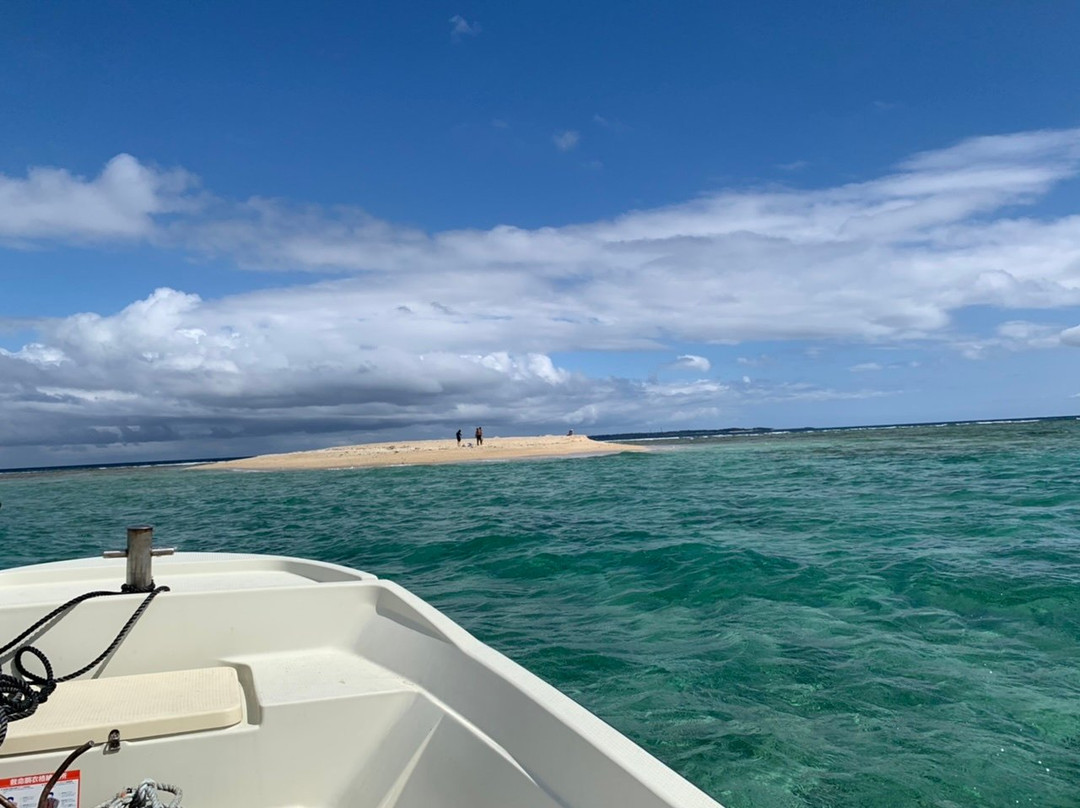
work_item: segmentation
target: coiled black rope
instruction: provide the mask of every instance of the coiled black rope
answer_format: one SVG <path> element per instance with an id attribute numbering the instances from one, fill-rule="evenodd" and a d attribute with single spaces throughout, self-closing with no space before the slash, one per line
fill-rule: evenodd
<path id="1" fill-rule="evenodd" d="M 55 677 L 50 661 L 45 654 L 32 645 L 25 645 L 17 648 L 12 659 L 12 667 L 20 676 L 0 672 L 0 746 L 6 739 L 9 722 L 25 718 L 33 714 L 41 703 L 45 703 L 58 684 L 74 679 L 89 671 L 114 652 L 155 597 L 162 592 L 170 590 L 168 586 L 159 586 L 150 591 L 106 649 L 92 661 L 78 670 L 61 677 Z M 61 619 L 82 602 L 99 597 L 130 594 L 124 591 L 93 591 L 75 597 L 40 619 L 0 649 L 0 658 L 24 640 L 52 621 Z M 26 653 L 36 657 L 44 670 L 44 677 L 26 669 L 23 660 Z"/>

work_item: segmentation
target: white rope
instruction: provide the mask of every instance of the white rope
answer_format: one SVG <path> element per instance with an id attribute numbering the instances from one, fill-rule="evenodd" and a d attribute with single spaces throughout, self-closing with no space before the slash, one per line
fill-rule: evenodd
<path id="1" fill-rule="evenodd" d="M 181 789 L 173 785 L 161 783 L 147 779 L 142 782 L 136 789 L 127 788 L 113 799 L 100 804 L 95 808 L 180 808 L 183 793 Z M 159 800 L 158 791 L 165 791 L 175 795 L 174 799 L 167 805 Z"/>

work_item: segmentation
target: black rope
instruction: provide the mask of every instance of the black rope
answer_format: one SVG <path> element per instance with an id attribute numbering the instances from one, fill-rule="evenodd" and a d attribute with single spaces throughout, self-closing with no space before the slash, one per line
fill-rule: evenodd
<path id="1" fill-rule="evenodd" d="M 61 677 L 55 677 L 50 661 L 45 654 L 31 644 L 16 648 L 11 665 L 20 676 L 0 673 L 0 746 L 5 742 L 9 722 L 29 717 L 53 692 L 58 684 L 74 679 L 89 671 L 114 652 L 155 597 L 162 592 L 170 590 L 168 586 L 159 586 L 150 591 L 106 649 L 92 661 L 78 670 Z M 0 648 L 0 658 L 24 640 L 52 621 L 61 619 L 79 604 L 92 598 L 128 594 L 123 591 L 93 591 L 75 597 L 40 619 L 15 638 Z M 36 657 L 44 671 L 44 677 L 25 668 L 23 660 L 26 653 Z"/>

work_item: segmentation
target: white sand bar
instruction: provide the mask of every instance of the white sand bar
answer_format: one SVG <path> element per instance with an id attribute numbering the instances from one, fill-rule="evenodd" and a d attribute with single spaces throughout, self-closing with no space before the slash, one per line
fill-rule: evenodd
<path id="1" fill-rule="evenodd" d="M 455 440 L 400 441 L 337 447 L 308 451 L 266 455 L 214 463 L 193 467 L 197 469 L 286 470 L 334 469 L 402 465 L 456 463 L 607 454 L 649 451 L 641 446 L 596 441 L 582 435 L 550 436 L 525 437 L 485 437 L 482 446 L 476 446 L 474 440 L 463 440 L 459 447 Z"/>

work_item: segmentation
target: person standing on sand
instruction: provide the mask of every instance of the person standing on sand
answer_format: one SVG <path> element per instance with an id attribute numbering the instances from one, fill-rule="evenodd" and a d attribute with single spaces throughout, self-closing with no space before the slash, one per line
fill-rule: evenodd
<path id="1" fill-rule="evenodd" d="M 476 445 L 481 446 L 483 442 L 483 436 L 482 427 L 478 426 L 476 429 L 475 434 Z"/>
<path id="2" fill-rule="evenodd" d="M 462 433 L 461 429 L 458 429 L 456 433 L 456 438 L 457 444 L 460 448 L 461 445 L 462 439 Z"/>

